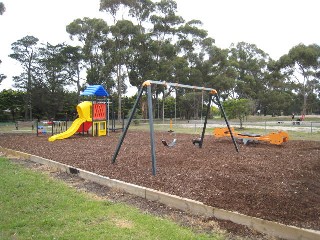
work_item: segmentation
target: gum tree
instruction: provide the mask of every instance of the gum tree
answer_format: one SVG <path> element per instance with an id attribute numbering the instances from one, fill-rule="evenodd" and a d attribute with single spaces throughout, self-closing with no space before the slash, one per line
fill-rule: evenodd
<path id="1" fill-rule="evenodd" d="M 110 54 L 104 54 L 103 51 L 104 50 L 103 46 L 107 40 L 108 36 L 109 30 L 108 24 L 102 19 L 92 18 L 88 18 L 86 17 L 82 19 L 77 19 L 67 25 L 66 30 L 69 34 L 71 39 L 80 41 L 82 45 L 82 53 L 86 64 L 87 74 L 87 84 L 106 84 L 107 80 L 110 80 L 109 73 L 110 75 L 110 70 L 107 62 L 111 61 Z"/>
<path id="2" fill-rule="evenodd" d="M 42 45 L 39 49 L 38 73 L 36 87 L 44 89 L 37 94 L 40 95 L 46 94 L 44 99 L 47 101 L 42 101 L 39 107 L 41 109 L 45 109 L 49 117 L 55 118 L 57 113 L 63 109 L 63 104 L 64 88 L 70 84 L 70 76 L 66 70 L 65 60 L 65 56 L 63 52 L 65 48 L 64 44 L 60 44 L 54 45 L 48 43 Z"/>
<path id="3" fill-rule="evenodd" d="M 244 42 L 240 42 L 230 48 L 230 53 L 229 60 L 232 67 L 233 67 L 237 74 L 235 91 L 239 98 L 246 98 L 256 100 L 259 98 L 259 94 L 264 90 L 263 83 L 264 78 L 267 71 L 267 64 L 270 58 L 264 51 L 260 49 L 254 44 Z"/>
<path id="4" fill-rule="evenodd" d="M 27 120 L 29 115 L 29 119 L 32 120 L 32 84 L 35 77 L 35 71 L 38 59 L 38 51 L 37 46 L 39 39 L 33 36 L 26 36 L 21 39 L 11 44 L 13 53 L 8 56 L 16 60 L 21 63 L 22 69 L 22 73 L 18 76 L 14 76 L 13 79 L 15 83 L 15 87 L 22 89 L 26 91 L 25 100 L 25 119 Z"/>
<path id="5" fill-rule="evenodd" d="M 316 44 L 308 45 L 300 44 L 290 49 L 288 54 L 283 55 L 278 62 L 280 68 L 288 81 L 291 82 L 295 89 L 295 91 L 303 97 L 302 111 L 301 114 L 307 114 L 307 103 L 308 97 L 320 90 L 320 46 Z"/>
<path id="6" fill-rule="evenodd" d="M 61 50 L 62 59 L 64 66 L 66 72 L 68 76 L 70 84 L 75 85 L 76 87 L 77 95 L 80 101 L 81 82 L 81 78 L 80 74 L 82 69 L 83 69 L 84 65 L 83 59 L 84 57 L 82 53 L 81 49 L 79 46 L 73 47 L 75 46 L 65 45 Z"/>
<path id="7" fill-rule="evenodd" d="M 1 3 L 0 1 L 0 15 L 4 15 L 2 14 L 4 13 L 6 9 L 5 10 L 5 6 L 2 1 Z"/>
<path id="8" fill-rule="evenodd" d="M 6 77 L 6 75 L 0 73 L 0 85 L 1 83 Z M 1 59 L 0 61 L 0 65 L 2 63 Z"/>

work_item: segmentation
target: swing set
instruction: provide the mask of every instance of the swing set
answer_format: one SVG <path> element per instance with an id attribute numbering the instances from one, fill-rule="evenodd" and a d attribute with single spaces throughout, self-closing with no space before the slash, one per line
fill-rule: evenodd
<path id="1" fill-rule="evenodd" d="M 148 108 L 149 121 L 151 154 L 152 166 L 152 174 L 156 176 L 156 158 L 154 129 L 153 120 L 152 97 L 151 84 L 162 85 L 166 87 L 173 87 L 177 88 L 179 87 L 183 88 L 187 88 L 196 90 L 209 91 L 209 99 L 206 111 L 205 119 L 203 125 L 201 137 L 192 141 L 194 145 L 196 145 L 201 149 L 203 145 L 206 128 L 209 113 L 212 101 L 217 104 L 220 109 L 230 133 L 230 135 L 234 144 L 236 151 L 239 152 L 237 144 L 231 130 L 217 92 L 215 89 L 196 86 L 192 86 L 183 84 L 173 83 L 163 81 L 146 80 L 141 86 L 138 92 L 137 97 L 134 104 L 127 122 L 122 133 L 120 137 L 115 151 L 112 157 L 112 163 L 115 163 L 125 137 L 136 110 L 139 102 L 145 89 L 147 94 Z M 161 141 L 165 146 L 170 147 L 174 146 L 177 141 L 176 137 L 172 142 L 169 143 L 164 140 Z M 215 100 L 212 99 L 214 96 Z"/>

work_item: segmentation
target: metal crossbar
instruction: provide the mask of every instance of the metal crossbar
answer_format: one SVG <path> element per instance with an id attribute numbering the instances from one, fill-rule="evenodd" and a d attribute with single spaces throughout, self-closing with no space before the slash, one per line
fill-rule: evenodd
<path id="1" fill-rule="evenodd" d="M 209 88 L 196 86 L 186 85 L 184 84 L 174 83 L 163 81 L 148 80 L 143 83 L 143 86 L 146 86 L 150 84 L 154 84 L 167 86 L 172 87 L 179 87 L 193 89 L 205 91 L 208 91 L 212 93 L 212 94 L 216 94 L 217 92 L 218 91 L 212 88 Z"/>

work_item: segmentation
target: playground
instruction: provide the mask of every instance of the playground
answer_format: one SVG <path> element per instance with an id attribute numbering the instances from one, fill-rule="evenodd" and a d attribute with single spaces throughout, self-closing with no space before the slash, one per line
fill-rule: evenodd
<path id="1" fill-rule="evenodd" d="M 94 137 L 87 135 L 76 134 L 67 139 L 51 142 L 45 137 L 38 137 L 34 134 L 0 134 L 0 146 L 32 154 L 63 163 L 105 176 L 187 198 L 199 201 L 211 206 L 241 213 L 255 217 L 310 229 L 320 230 L 320 141 L 303 141 L 291 140 L 280 145 L 276 145 L 263 142 L 248 144 L 238 143 L 239 152 L 236 151 L 230 138 L 216 138 L 211 134 L 205 135 L 202 149 L 192 144 L 192 135 L 176 133 L 177 142 L 174 147 L 165 147 L 162 143 L 164 133 L 155 131 L 155 151 L 157 158 L 157 174 L 153 176 L 152 171 L 150 144 L 150 136 L 148 131 L 135 131 L 129 129 L 118 155 L 116 163 L 112 164 L 112 156 L 117 145 L 121 132 L 112 133 L 110 136 Z"/>
<path id="2" fill-rule="evenodd" d="M 280 130 L 267 133 L 265 123 L 265 133 L 255 134 L 236 131 L 229 123 L 215 89 L 148 80 L 141 87 L 126 123 L 116 130 L 113 119 L 110 129 L 109 107 L 108 94 L 101 85 L 90 85 L 81 95 L 86 98 L 76 106 L 78 116 L 70 125 L 52 121 L 46 126 L 36 125 L 36 134 L 20 134 L 6 133 L 0 134 L 0 147 L 16 150 L 34 155 L 72 166 L 72 173 L 78 172 L 75 168 L 89 171 L 104 176 L 181 197 L 198 201 L 218 209 L 223 209 L 266 220 L 308 229 L 320 230 L 320 141 L 291 140 L 288 133 Z M 169 87 L 206 91 L 209 95 L 204 117 L 193 134 L 173 130 L 173 121 L 171 117 L 169 128 L 160 130 L 158 126 L 168 127 L 164 122 L 155 124 L 153 117 L 151 84 Z M 140 129 L 130 124 L 145 89 L 147 90 L 148 119 L 143 119 L 145 128 Z M 212 101 L 218 106 L 223 116 L 224 126 L 209 126 L 208 115 Z M 310 132 L 317 132 L 318 125 L 311 125 Z M 284 127 L 284 122 L 278 120 L 279 127 Z"/>

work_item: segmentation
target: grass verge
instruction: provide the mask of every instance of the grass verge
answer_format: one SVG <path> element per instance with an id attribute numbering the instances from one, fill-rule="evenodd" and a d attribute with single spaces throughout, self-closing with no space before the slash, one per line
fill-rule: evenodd
<path id="1" fill-rule="evenodd" d="M 31 171 L 15 164 L 4 158 L 0 158 L 0 239 L 223 239 L 219 235 L 198 234 L 187 228 L 182 227 L 168 220 L 141 213 L 138 209 L 133 208 L 123 204 L 113 203 L 108 201 L 93 199 L 85 193 L 81 193 L 59 181 L 52 179 L 45 175 Z"/>

